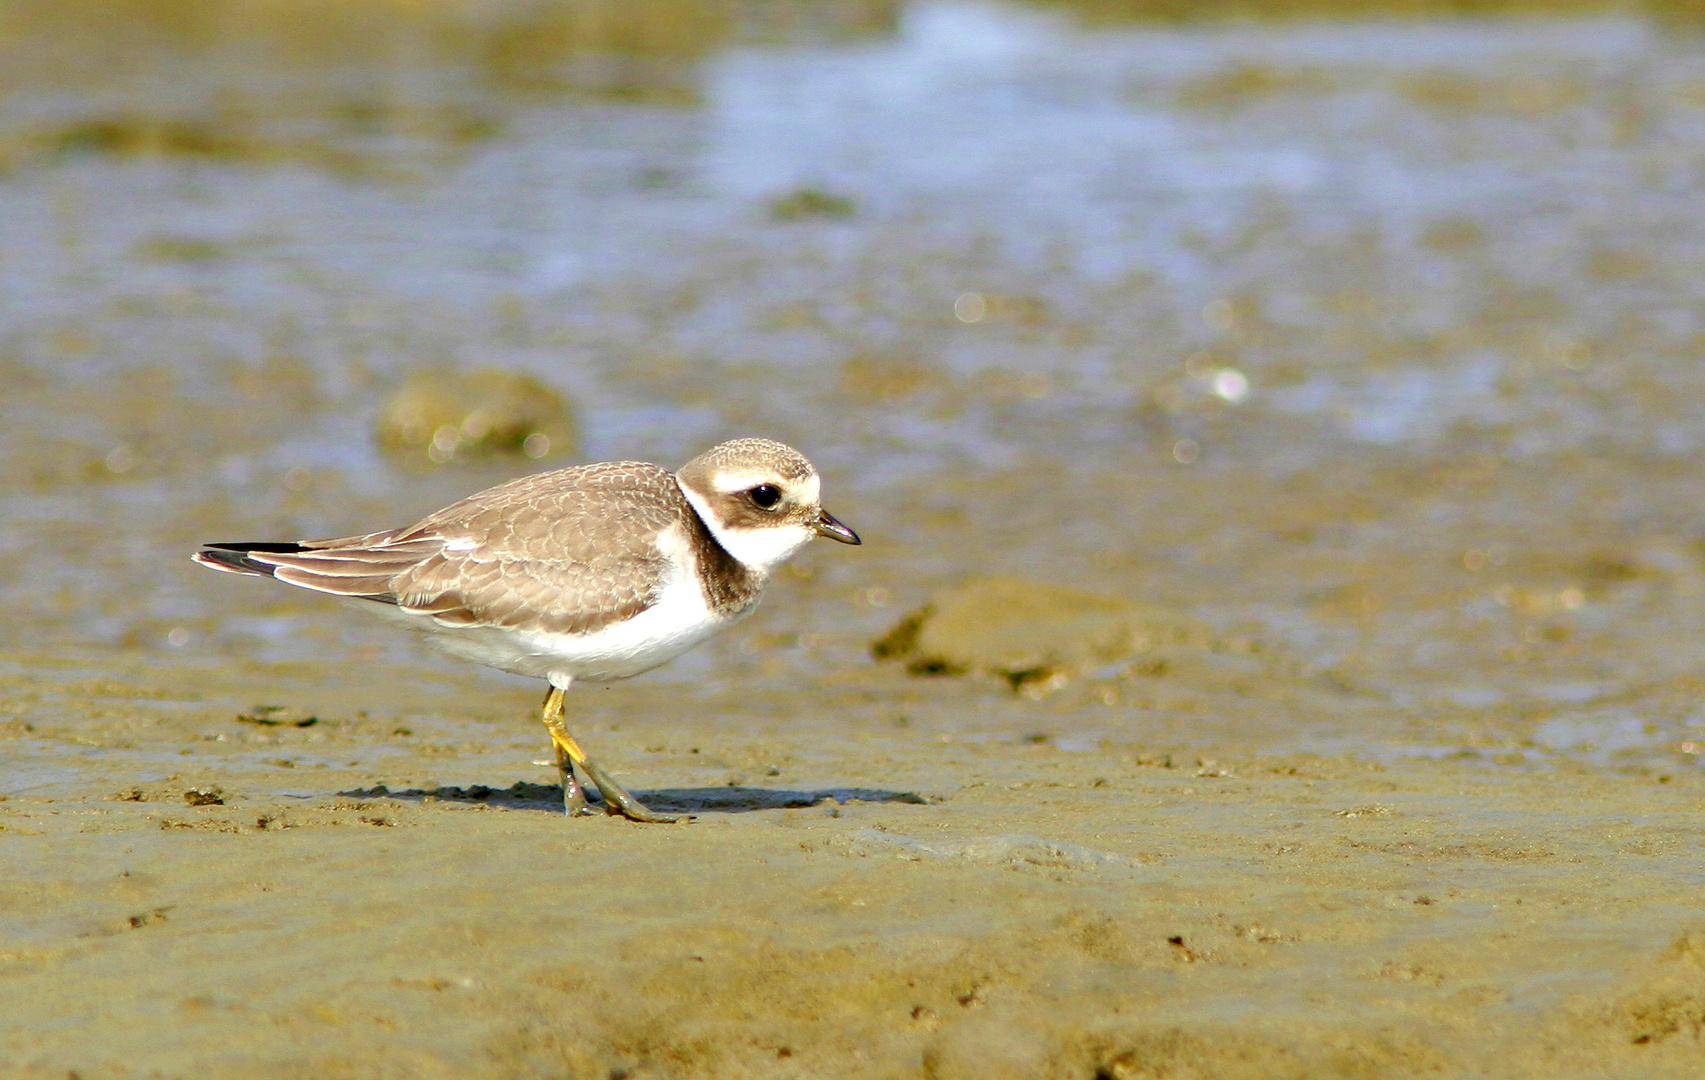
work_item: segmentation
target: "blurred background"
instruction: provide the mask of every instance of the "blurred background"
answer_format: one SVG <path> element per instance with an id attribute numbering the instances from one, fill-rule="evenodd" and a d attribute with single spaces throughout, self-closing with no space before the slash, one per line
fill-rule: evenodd
<path id="1" fill-rule="evenodd" d="M 1010 723 L 1115 739 L 1214 728 L 1327 745 L 1490 747 L 1489 753 L 1628 753 L 1689 768 L 1695 759 L 1705 561 L 1699 456 L 1705 448 L 1705 10 L 1688 3 L 1575 0 L 1081 0 L 577 0 L 8 0 L 0 15 L 0 687 L 12 715 L 50 714 L 60 681 L 149 671 L 167 697 L 237 665 L 325 661 L 304 688 L 356 657 L 412 678 L 454 666 L 317 598 L 192 567 L 197 542 L 342 535 L 402 524 L 486 484 L 541 467 L 621 457 L 679 464 L 720 438 L 759 433 L 796 443 L 826 472 L 826 504 L 867 538 L 862 550 L 808 551 L 748 627 L 656 677 L 795 693 L 852 670 L 903 697 L 932 685 L 870 656 L 870 645 L 939 588 L 994 573 L 1144 602 L 1211 646 L 1200 666 L 1104 666 L 1020 699 L 999 679 L 975 692 L 1055 712 Z"/>

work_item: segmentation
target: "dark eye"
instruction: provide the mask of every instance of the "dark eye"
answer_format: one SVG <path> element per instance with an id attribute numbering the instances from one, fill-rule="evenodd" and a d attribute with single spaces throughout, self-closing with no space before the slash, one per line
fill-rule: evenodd
<path id="1" fill-rule="evenodd" d="M 758 508 L 767 510 L 775 508 L 781 499 L 781 491 L 777 486 L 769 484 L 761 484 L 749 490 L 748 495 L 751 500 Z"/>

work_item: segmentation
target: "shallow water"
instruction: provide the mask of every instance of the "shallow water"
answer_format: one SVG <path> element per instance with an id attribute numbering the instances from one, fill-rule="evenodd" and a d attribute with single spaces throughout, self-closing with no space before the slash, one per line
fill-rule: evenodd
<path id="1" fill-rule="evenodd" d="M 491 6 L 368 22 L 353 8 L 312 32 L 286 18 L 115 7 L 114 29 L 58 23 L 45 7 L 11 26 L 0 111 L 0 649 L 1 794 L 15 813 L 151 814 L 150 798 L 107 800 L 131 786 L 222 783 L 233 799 L 335 801 L 339 793 L 547 783 L 524 682 L 465 670 L 313 596 L 198 571 L 186 557 L 199 541 L 343 535 L 398 524 L 539 462 L 436 466 L 385 455 L 372 434 L 383 403 L 411 372 L 442 365 L 527 372 L 575 400 L 582 441 L 545 462 L 633 457 L 678 464 L 720 437 L 763 433 L 800 445 L 824 471 L 828 505 L 867 539 L 862 550 L 809 550 L 741 629 L 637 683 L 580 694 L 586 730 L 637 781 L 666 783 L 707 818 L 729 809 L 704 789 L 922 793 L 964 836 L 880 841 L 850 817 L 833 849 L 848 857 L 1127 869 L 1160 849 L 1139 835 L 1110 863 L 1086 858 L 1120 810 L 1061 806 L 1016 822 L 971 787 L 1029 784 L 1045 759 L 1084 800 L 1109 781 L 1201 836 L 1239 827 L 1174 783 L 1324 769 L 1350 812 L 1481 834 L 1543 833 L 1557 852 L 1590 833 L 1631 891 L 1625 965 L 1700 918 L 1690 903 L 1705 733 L 1702 302 L 1705 59 L 1693 30 L 1636 15 L 1190 24 L 1110 20 L 1097 8 L 946 3 L 804 5 L 775 12 L 659 2 L 588 20 Z M 1052 687 L 910 676 L 868 646 L 939 587 L 995 572 L 1138 599 L 1247 645 L 1156 669 L 1119 663 Z M 1566 989 L 1527 995 L 1509 972 L 1497 1007 L 1550 1018 L 1586 968 L 1546 969 L 1543 934 L 1520 962 Z M 1284 843 L 1249 836 L 1235 875 L 1250 890 L 1293 889 L 1257 869 Z M 1169 847 L 1150 881 L 1206 890 L 1216 873 Z M 301 730 L 232 720 L 262 700 L 309 710 L 324 722 Z M 1425 849 L 1494 861 L 1461 872 L 1496 892 L 1503 857 L 1477 839 Z M 62 1051 L 13 1032 L 11 1047 L 40 1068 L 69 1067 Z M 1073 1043 L 1102 1075 L 1167 1075 Z M 1246 825 L 1280 796 L 1230 780 Z M 1222 1021 L 1258 983 L 1189 1006 Z M 452 831 L 477 821 L 410 804 L 411 821 Z M 777 814 L 788 802 L 741 795 L 749 810 L 716 827 Z M 1618 846 L 1604 831 L 1633 820 L 1655 835 Z M 860 815 L 925 813 L 877 800 Z"/>
<path id="2" fill-rule="evenodd" d="M 405 519 L 531 463 L 471 470 L 398 468 L 369 435 L 379 405 L 408 371 L 443 363 L 530 372 L 578 401 L 584 444 L 558 459 L 636 457 L 677 463 L 717 437 L 754 430 L 802 443 L 829 473 L 831 494 L 876 541 L 857 561 L 812 556 L 810 596 L 779 597 L 792 633 L 831 638 L 837 664 L 891 614 L 855 604 L 873 586 L 904 608 L 934 583 L 996 569 L 1178 603 L 1221 624 L 1248 620 L 1322 669 L 1377 651 L 1364 678 L 1400 704 L 1442 700 L 1472 711 L 1546 694 L 1538 682 L 1597 688 L 1563 703 L 1584 708 L 1628 685 L 1697 668 L 1688 604 L 1664 608 L 1657 625 L 1617 614 L 1699 584 L 1698 522 L 1682 492 L 1705 429 L 1699 409 L 1696 162 L 1705 145 L 1705 75 L 1692 42 L 1633 19 L 1079 29 L 1054 12 L 973 4 L 914 4 L 844 40 L 725 46 L 678 65 L 690 102 L 510 93 L 452 62 L 381 69 L 382 90 L 283 65 L 234 75 L 211 46 L 200 68 L 131 72 L 126 90 L 23 86 L 0 121 L 21 146 L 63 127 L 217 124 L 231 130 L 213 149 L 76 147 L 19 159 L 3 186 L 6 517 L 8 636 L 15 646 L 136 648 L 188 655 L 226 649 L 273 660 L 323 655 L 326 637 L 397 653 L 323 604 L 257 594 L 191 571 L 178 556 L 204 537 L 336 535 Z M 312 159 L 213 151 L 260 144 L 268 124 L 296 124 L 301 148 L 350 143 L 372 170 L 351 176 Z M 486 118 L 475 139 L 407 132 L 414 96 Z M 1641 637 L 1637 670 L 1606 677 L 1604 655 L 1561 660 L 1574 634 Z M 1364 626 L 1324 609 L 1323 594 L 1351 588 L 1383 610 Z M 802 216 L 778 216 L 791 192 L 840 198 Z M 747 677 L 722 657 L 687 666 L 694 678 Z"/>

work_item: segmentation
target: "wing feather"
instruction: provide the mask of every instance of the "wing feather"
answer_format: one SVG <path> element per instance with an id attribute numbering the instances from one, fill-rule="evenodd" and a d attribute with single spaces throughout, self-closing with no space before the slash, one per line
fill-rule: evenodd
<path id="1" fill-rule="evenodd" d="M 535 474 L 479 492 L 404 529 L 290 545 L 232 545 L 247 572 L 267 572 L 290 584 L 326 593 L 389 602 L 447 625 L 511 627 L 527 624 L 553 632 L 585 633 L 640 613 L 655 602 L 657 588 L 670 566 L 656 544 L 658 535 L 692 512 L 669 472 L 653 464 L 618 461 Z"/>

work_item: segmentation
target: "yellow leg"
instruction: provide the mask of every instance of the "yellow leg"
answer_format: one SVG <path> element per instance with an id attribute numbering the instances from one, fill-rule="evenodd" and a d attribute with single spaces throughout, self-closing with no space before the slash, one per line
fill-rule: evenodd
<path id="1" fill-rule="evenodd" d="M 676 822 L 675 817 L 655 813 L 641 803 L 592 761 L 567 729 L 564 717 L 564 692 L 552 685 L 546 697 L 542 709 L 542 720 L 552 739 L 563 780 L 565 809 L 571 813 L 578 813 L 585 804 L 585 798 L 574 778 L 574 766 L 578 765 L 599 790 L 610 813 L 619 813 L 634 821 L 664 823 Z M 578 805 L 571 802 L 571 788 L 578 801 Z"/>
<path id="2" fill-rule="evenodd" d="M 542 721 L 552 734 L 556 760 L 561 781 L 564 811 L 573 817 L 590 812 L 585 794 L 575 774 L 572 755 L 556 737 L 559 729 L 566 738 L 566 729 L 563 724 L 564 692 L 553 686 L 547 694 L 542 706 Z"/>

